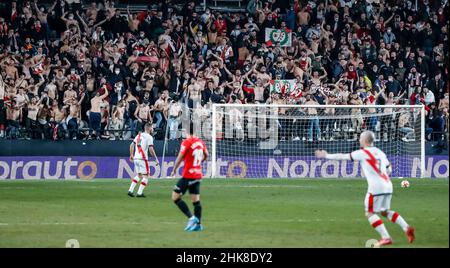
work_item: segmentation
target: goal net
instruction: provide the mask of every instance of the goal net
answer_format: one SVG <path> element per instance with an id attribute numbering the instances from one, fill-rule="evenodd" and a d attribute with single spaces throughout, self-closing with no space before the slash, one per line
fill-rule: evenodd
<path id="1" fill-rule="evenodd" d="M 425 165 L 425 126 L 424 106 L 399 105 L 391 106 L 335 106 L 319 105 L 315 106 L 295 105 L 264 105 L 216 104 L 211 107 L 211 135 L 204 135 L 211 154 L 210 166 L 206 168 L 211 177 L 282 178 L 309 177 L 348 178 L 361 176 L 359 162 L 316 159 L 314 155 L 315 150 L 324 149 L 331 153 L 347 153 L 359 148 L 359 134 L 365 130 L 372 130 L 376 136 L 375 145 L 387 154 L 393 168 L 392 177 L 422 177 Z"/>

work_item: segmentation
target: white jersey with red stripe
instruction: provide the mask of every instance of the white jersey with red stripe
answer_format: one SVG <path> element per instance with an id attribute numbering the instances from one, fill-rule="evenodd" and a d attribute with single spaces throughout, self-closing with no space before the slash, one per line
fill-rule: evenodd
<path id="1" fill-rule="evenodd" d="M 149 134 L 145 132 L 140 132 L 134 139 L 135 148 L 134 159 L 147 161 L 148 159 L 148 155 L 149 147 L 153 146 L 153 137 Z"/>
<path id="2" fill-rule="evenodd" d="M 388 159 L 384 152 L 379 149 L 375 147 L 367 147 L 359 150 L 354 151 L 350 154 L 350 158 L 355 161 L 360 161 L 361 165 L 362 175 L 366 177 L 368 184 L 368 192 L 374 195 L 383 194 L 392 194 L 393 190 L 393 186 L 388 174 L 388 168 L 390 164 Z"/>

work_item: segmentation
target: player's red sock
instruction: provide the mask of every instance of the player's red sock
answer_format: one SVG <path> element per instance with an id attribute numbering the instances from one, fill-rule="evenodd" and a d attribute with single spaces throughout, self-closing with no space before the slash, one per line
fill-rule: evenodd
<path id="1" fill-rule="evenodd" d="M 130 184 L 129 192 L 134 192 L 135 187 L 138 183 L 139 181 L 139 177 L 137 176 L 133 178 L 132 181 L 131 186 Z"/>
<path id="2" fill-rule="evenodd" d="M 383 239 L 390 239 L 390 236 L 385 226 L 379 216 L 375 214 L 374 214 L 368 218 L 369 223 L 371 224 L 374 229 L 378 232 Z"/>
<path id="3" fill-rule="evenodd" d="M 391 221 L 397 224 L 402 228 L 404 232 L 406 232 L 409 226 L 403 218 L 397 212 L 393 211 L 388 211 L 387 214 L 387 218 Z"/>
<path id="4" fill-rule="evenodd" d="M 144 188 L 147 186 L 148 180 L 147 178 L 143 178 L 141 182 L 137 193 L 138 195 L 142 195 L 143 193 Z"/>

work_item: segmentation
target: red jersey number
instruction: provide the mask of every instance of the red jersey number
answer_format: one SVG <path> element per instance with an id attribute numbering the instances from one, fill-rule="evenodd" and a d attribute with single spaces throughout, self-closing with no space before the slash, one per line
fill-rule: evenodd
<path id="1" fill-rule="evenodd" d="M 201 164 L 203 160 L 204 155 L 203 152 L 203 148 L 197 148 L 193 151 L 192 155 L 194 159 L 193 160 L 193 167 L 199 167 Z"/>

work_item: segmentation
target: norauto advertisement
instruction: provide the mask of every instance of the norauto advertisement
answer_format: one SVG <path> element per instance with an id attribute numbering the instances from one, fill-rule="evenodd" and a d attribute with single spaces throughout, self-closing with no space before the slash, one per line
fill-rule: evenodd
<path id="1" fill-rule="evenodd" d="M 28 180 L 35 179 L 59 179 L 63 180 L 78 179 L 86 180 L 95 179 L 122 179 L 134 176 L 134 165 L 127 158 L 121 157 L 56 157 L 0 157 L 0 179 L 24 179 Z M 347 178 L 360 176 L 360 163 L 351 161 L 320 160 L 313 157 L 301 156 L 297 157 L 293 156 L 286 157 L 250 156 L 248 157 L 221 157 L 216 160 L 218 173 L 215 177 L 268 178 Z M 420 177 L 420 160 L 416 157 L 395 156 L 389 158 L 393 167 L 393 173 L 390 177 Z M 448 156 L 441 155 L 437 156 L 426 156 L 425 177 L 440 178 L 449 177 L 449 161 Z M 164 159 L 160 158 L 161 166 L 157 166 L 153 161 L 149 161 L 151 178 L 166 178 L 172 171 L 174 164 L 175 157 L 168 157 Z M 205 177 L 210 177 L 211 171 L 211 162 L 207 162 L 204 166 Z M 179 177 L 183 166 L 177 171 Z"/>

